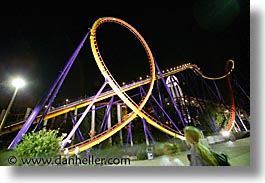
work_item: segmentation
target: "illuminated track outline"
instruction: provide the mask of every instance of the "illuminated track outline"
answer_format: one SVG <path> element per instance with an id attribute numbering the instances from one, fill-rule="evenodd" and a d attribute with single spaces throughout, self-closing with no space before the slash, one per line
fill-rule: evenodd
<path id="1" fill-rule="evenodd" d="M 144 39 L 139 33 L 137 33 L 139 32 L 126 22 L 120 19 L 111 17 L 107 17 L 103 18 L 100 18 L 93 24 L 90 35 L 90 41 L 93 55 L 100 70 L 105 79 L 114 91 L 128 107 L 129 107 L 134 111 L 131 113 L 135 113 L 141 116 L 141 110 L 147 102 L 152 91 L 155 79 L 155 65 L 153 56 L 151 51 Z M 99 51 L 96 39 L 96 29 L 102 24 L 106 22 L 113 22 L 119 24 L 128 29 L 135 35 L 142 44 L 147 54 L 150 66 L 150 81 L 148 90 L 145 95 L 142 99 L 139 104 L 136 104 L 125 92 L 121 92 L 121 88 L 109 71 L 103 60 Z"/>
<path id="2" fill-rule="evenodd" d="M 93 137 L 93 139 L 89 139 L 69 147 L 69 155 L 74 154 L 74 147 L 79 147 L 80 151 L 83 151 L 97 144 L 110 137 L 114 134 L 120 130 L 138 115 L 139 116 L 146 119 L 147 122 L 155 127 L 168 134 L 176 138 L 180 139 L 185 140 L 185 137 L 177 131 L 170 128 L 158 121 L 143 110 L 142 109 L 148 100 L 153 88 L 154 82 L 156 80 L 155 75 L 155 66 L 153 57 L 151 51 L 142 36 L 130 25 L 124 21 L 120 19 L 111 17 L 105 17 L 97 20 L 93 25 L 90 36 L 90 39 L 92 51 L 97 64 L 102 74 L 106 80 L 113 90 L 113 95 L 115 94 L 119 96 L 123 101 L 132 111 L 131 113 L 123 117 L 122 121 L 119 122 L 104 132 Z M 148 91 L 139 104 L 136 104 L 125 92 L 114 79 L 104 63 L 99 51 L 96 40 L 96 30 L 98 26 L 106 22 L 112 22 L 117 23 L 125 27 L 131 31 L 140 41 L 145 49 L 150 63 L 150 79 L 144 84 L 149 84 L 149 88 Z M 230 74 L 232 70 L 228 72 L 224 76 L 217 78 L 212 78 L 204 76 L 199 70 L 200 70 L 196 65 L 192 64 L 193 65 L 189 65 L 183 69 L 178 70 L 178 72 L 184 70 L 191 68 L 194 68 L 203 78 L 208 79 L 216 80 L 217 79 L 222 79 Z M 231 105 L 231 116 L 226 130 L 229 131 L 232 129 L 234 121 L 235 115 L 234 105 Z M 73 108 L 69 107 L 57 113 L 52 113 L 55 115 L 48 115 L 43 119 L 48 119 L 68 112 L 76 108 L 76 106 Z M 89 105 L 84 103 L 79 105 L 81 106 Z M 232 62 L 234 68 L 234 62 L 230 60 L 227 62 Z M 233 95 L 230 93 L 231 99 L 233 99 Z M 233 89 L 230 85 L 230 92 Z M 234 104 L 233 100 L 230 102 Z"/>
<path id="3" fill-rule="evenodd" d="M 45 116 L 44 120 L 50 119 L 63 114 L 67 113 L 76 109 L 88 106 L 91 102 L 94 97 L 95 96 L 93 96 L 81 101 L 79 100 L 69 104 L 67 106 L 63 106 L 59 107 L 52 111 L 48 112 L 49 113 Z M 200 74 L 200 69 L 196 64 L 192 64 L 188 63 L 181 66 L 174 67 L 174 69 L 162 74 L 162 77 L 166 77 L 189 69 L 193 69 Z M 138 81 L 132 84 L 128 84 L 128 85 L 122 87 L 122 92 L 124 92 L 144 85 L 149 83 L 151 81 L 146 79 L 144 80 Z M 4 127 L 1 135 L 6 134 L 9 132 L 15 131 L 16 129 L 20 129 L 23 124 L 26 121 L 21 121 L 21 122 L 8 126 Z M 76 146 L 81 147 L 85 145 L 83 144 L 90 143 L 92 142 L 90 141 L 94 141 L 101 136 L 105 134 L 105 132 L 104 132 L 97 135 L 92 139 L 90 139 L 80 142 L 69 147 L 68 148 L 74 149 Z M 96 101 L 97 102 L 101 101 L 114 95 L 116 93 L 112 90 L 109 91 L 103 92 Z M 164 128 L 168 128 L 168 131 L 174 132 L 175 131 L 171 128 L 170 128 L 162 123 L 159 125 L 164 126 Z M 36 119 L 33 124 L 36 124 L 41 115 L 36 118 Z M 160 75 L 157 75 L 156 79 L 161 79 Z M 115 124 L 111 129 L 116 127 Z M 91 143 L 91 147 L 93 146 Z M 96 144 L 98 143 L 93 143 Z"/>
<path id="4" fill-rule="evenodd" d="M 104 140 L 105 140 L 120 130 L 126 125 L 129 124 L 125 121 L 127 120 L 131 121 L 134 117 L 134 116 L 125 115 L 122 121 L 114 125 L 109 129 L 95 136 L 94 137 L 78 143 L 67 147 L 69 151 L 69 155 L 74 155 L 75 148 L 78 147 L 80 151 L 83 151 L 98 144 Z M 184 139 L 184 137 L 180 135 L 179 136 L 179 132 L 158 121 L 152 117 L 150 115 L 150 119 L 154 121 L 152 123 L 156 125 L 152 125 L 164 132 L 176 138 L 179 138 Z M 174 73 L 180 72 L 189 69 L 197 68 L 195 69 L 199 70 L 199 68 L 194 64 L 185 64 L 184 66 L 180 66 L 175 69 L 172 71 L 164 74 L 163 77 L 168 76 Z M 148 80 L 148 82 L 146 81 L 140 82 L 140 84 L 137 83 L 132 86 L 129 87 L 131 88 L 127 88 L 127 90 L 123 88 L 121 92 L 126 91 L 139 86 L 146 84 L 151 81 Z M 158 74 L 157 79 L 160 79 L 160 76 Z M 148 115 L 147 112 L 146 115 Z M 130 115 L 132 114 L 131 112 Z"/>
<path id="5" fill-rule="evenodd" d="M 81 152 L 97 144 L 110 137 L 114 134 L 120 130 L 137 116 L 137 115 L 143 118 L 148 122 L 157 128 L 169 134 L 184 140 L 184 138 L 181 134 L 175 133 L 158 124 L 162 124 L 153 118 L 145 112 L 141 111 L 144 106 L 148 100 L 150 95 L 151 95 L 156 75 L 155 72 L 155 64 L 153 56 L 151 51 L 144 39 L 136 29 L 126 22 L 120 19 L 111 17 L 106 17 L 104 18 L 99 18 L 93 25 L 90 34 L 90 41 L 93 55 L 100 70 L 105 79 L 113 90 L 120 98 L 120 99 L 133 111 L 121 119 L 122 120 L 115 125 L 110 128 L 97 136 L 95 136 L 91 141 L 90 139 L 74 146 L 69 147 L 69 153 L 70 155 L 74 154 L 74 147 L 78 146 Z M 137 104 L 124 92 L 120 91 L 122 89 L 113 77 L 109 71 L 103 60 L 99 51 L 96 39 L 96 30 L 99 26 L 106 22 L 113 22 L 119 24 L 128 29 L 136 36 L 141 43 L 145 50 L 147 54 L 150 66 L 150 70 L 149 87 L 146 93 L 143 97 L 141 101 Z"/>
<path id="6" fill-rule="evenodd" d="M 47 120 L 63 114 L 67 113 L 76 109 L 82 108 L 88 106 L 91 102 L 93 100 L 94 96 L 88 98 L 81 101 L 82 100 L 80 100 L 70 103 L 65 106 L 61 106 L 53 110 L 49 111 L 45 117 L 44 116 L 44 120 Z M 0 132 L 0 136 L 13 132 L 20 129 L 24 125 L 25 121 L 25 120 L 4 127 L 2 131 Z M 200 69 L 194 64 L 184 64 L 186 65 L 175 67 L 177 68 L 173 70 L 162 74 L 163 77 L 166 77 L 188 69 L 192 69 L 195 68 L 198 70 Z M 125 92 L 144 85 L 148 84 L 150 81 L 149 79 L 145 79 L 122 87 L 122 92 Z M 98 102 L 108 98 L 117 94 L 112 90 L 108 91 L 107 91 L 100 94 L 99 98 L 97 98 L 95 102 Z M 33 124 L 37 124 L 42 115 L 38 115 L 33 123 Z M 161 75 L 157 75 L 156 80 L 161 79 Z"/>
<path id="7" fill-rule="evenodd" d="M 90 34 L 90 41 L 93 55 L 100 70 L 105 79 L 113 90 L 120 98 L 120 99 L 133 111 L 121 119 L 122 120 L 115 125 L 111 127 L 111 128 L 96 136 L 92 139 L 89 139 L 73 146 L 68 147 L 69 151 L 69 155 L 73 155 L 76 147 L 78 147 L 81 152 L 97 144 L 110 137 L 114 134 L 120 130 L 137 116 L 137 115 L 145 119 L 149 123 L 155 127 L 168 134 L 177 138 L 184 140 L 185 138 L 183 135 L 176 131 L 173 131 L 152 117 L 142 109 L 148 100 L 150 95 L 151 95 L 156 75 L 155 72 L 155 64 L 153 56 L 151 51 L 144 39 L 136 29 L 126 22 L 120 19 L 111 17 L 106 17 L 104 18 L 99 18 L 93 25 Z M 106 22 L 113 22 L 121 25 L 130 30 L 138 39 L 142 44 L 147 54 L 150 66 L 150 81 L 148 90 L 138 105 L 125 93 L 120 90 L 122 89 L 113 77 L 109 71 L 103 60 L 99 51 L 96 39 L 96 30 L 99 26 Z"/>
<path id="8" fill-rule="evenodd" d="M 74 147 L 78 146 L 79 150 L 81 152 L 101 142 L 110 137 L 124 127 L 138 115 L 141 116 L 141 110 L 144 106 L 148 100 L 152 92 L 153 87 L 155 80 L 155 64 L 153 56 L 151 51 L 144 39 L 139 32 L 126 22 L 122 20 L 116 18 L 110 17 L 106 17 L 104 18 L 100 18 L 95 21 L 90 32 L 90 40 L 92 52 L 96 61 L 97 65 L 105 79 L 105 80 L 110 86 L 113 90 L 120 98 L 132 111 L 132 112 L 123 117 L 121 121 L 120 121 L 109 129 L 91 139 L 84 141 L 79 144 L 69 147 L 68 146 L 69 151 L 69 155 L 73 155 L 75 150 Z M 99 26 L 106 22 L 113 22 L 119 24 L 128 29 L 136 36 L 141 43 L 145 50 L 147 54 L 150 66 L 150 72 L 149 85 L 148 89 L 146 93 L 137 105 L 126 93 L 121 91 L 122 89 L 113 77 L 109 71 L 103 60 L 99 51 L 96 39 L 96 30 Z M 61 147 L 64 148 L 64 146 Z"/>
<path id="9" fill-rule="evenodd" d="M 230 132 L 232 129 L 234 125 L 235 121 L 235 105 L 233 93 L 232 87 L 229 75 L 230 75 L 234 68 L 234 60 L 230 60 L 232 59 L 228 60 L 227 59 L 225 70 L 226 68 L 226 74 L 220 77 L 212 78 L 214 77 L 208 77 L 204 75 L 196 68 L 194 69 L 204 78 L 210 80 L 218 80 L 222 79 L 226 77 L 227 79 L 229 92 L 230 98 L 230 116 L 227 124 L 225 128 L 225 132 L 226 131 Z M 232 63 L 232 66 L 230 71 L 228 71 L 229 63 Z"/>
<path id="10" fill-rule="evenodd" d="M 225 129 L 226 131 L 230 132 L 232 129 L 234 125 L 235 121 L 235 111 L 236 113 L 235 104 L 234 97 L 232 87 L 231 81 L 229 75 L 227 76 L 228 88 L 229 86 L 230 100 L 231 104 L 230 111 L 230 117 L 227 125 Z M 232 62 L 233 64 L 232 70 L 234 67 L 234 61 L 232 60 L 228 60 L 226 64 L 226 71 L 228 74 L 228 68 L 229 62 Z"/>
<path id="11" fill-rule="evenodd" d="M 230 61 L 229 59 L 226 63 L 226 74 L 222 76 L 218 77 L 209 77 L 204 75 L 200 72 L 201 71 L 196 68 L 194 69 L 204 78 L 210 80 L 219 80 L 224 78 L 231 74 L 232 70 L 233 72 L 234 66 L 234 61 L 230 59 Z M 228 64 L 231 63 L 232 63 L 232 67 L 230 71 L 228 71 Z"/>
<path id="12" fill-rule="evenodd" d="M 121 121 L 104 132 L 96 136 L 92 139 L 89 139 L 78 144 L 68 147 L 70 156 L 74 154 L 75 147 L 79 147 L 80 151 L 81 152 L 97 144 L 110 137 L 114 134 L 120 130 L 138 115 L 146 120 L 150 124 L 164 132 L 176 138 L 183 140 L 185 140 L 185 137 L 177 131 L 173 132 L 171 128 L 170 131 L 166 126 L 152 117 L 142 109 L 151 94 L 155 79 L 155 65 L 153 57 L 150 49 L 145 41 L 142 37 L 131 25 L 124 21 L 120 19 L 111 17 L 107 17 L 103 18 L 99 18 L 93 25 L 91 30 L 90 41 L 93 54 L 97 64 L 102 74 L 107 81 L 110 86 L 114 91 L 129 108 L 132 109 L 132 112 L 124 117 Z M 97 44 L 96 37 L 96 30 L 99 26 L 106 22 L 112 22 L 117 23 L 125 27 L 135 34 L 140 41 L 144 47 L 149 59 L 150 65 L 150 73 L 151 71 L 150 83 L 148 91 L 142 99 L 138 106 L 126 93 L 121 91 L 121 87 L 119 85 L 115 80 L 109 71 L 102 58 Z M 221 79 L 225 77 L 231 73 L 229 72 L 224 76 L 217 79 Z M 203 76 L 199 69 L 194 69 L 199 73 Z"/>

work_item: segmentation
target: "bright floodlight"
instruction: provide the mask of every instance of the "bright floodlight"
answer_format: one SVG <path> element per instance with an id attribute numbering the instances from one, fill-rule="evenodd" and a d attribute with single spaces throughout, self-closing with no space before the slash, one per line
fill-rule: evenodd
<path id="1" fill-rule="evenodd" d="M 25 81 L 24 80 L 20 78 L 17 78 L 12 81 L 12 85 L 17 88 L 21 88 L 25 85 Z"/>
<path id="2" fill-rule="evenodd" d="M 222 130 L 222 134 L 224 137 L 228 137 L 230 134 L 230 132 L 225 130 L 223 132 Z"/>

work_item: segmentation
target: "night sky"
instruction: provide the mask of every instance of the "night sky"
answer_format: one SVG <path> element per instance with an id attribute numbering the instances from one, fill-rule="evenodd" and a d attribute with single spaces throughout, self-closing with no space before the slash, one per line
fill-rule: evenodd
<path id="1" fill-rule="evenodd" d="M 58 9 L 54 7 L 49 9 L 41 8 L 41 4 L 32 8 L 23 6 L 9 7 L 9 11 L 1 12 L 0 17 L 1 26 L 0 35 L 0 109 L 6 108 L 14 90 L 8 83 L 11 77 L 15 75 L 22 75 L 27 81 L 27 86 L 19 91 L 13 110 L 20 109 L 27 106 L 34 107 L 49 89 L 87 32 L 99 17 L 114 17 L 124 20 L 135 28 L 144 38 L 151 50 L 161 70 L 180 65 L 188 62 L 197 64 L 206 76 L 217 77 L 225 73 L 225 64 L 228 59 L 234 59 L 236 68 L 249 80 L 250 62 L 250 12 L 249 1 L 237 0 L 198 0 L 179 3 L 175 5 L 155 8 L 136 6 L 123 8 L 105 5 L 97 6 L 86 6 L 81 4 L 71 7 Z M 129 30 L 115 23 L 105 23 L 100 26 L 97 31 L 98 44 L 103 58 L 109 69 L 118 82 L 130 82 L 149 73 L 149 66 L 146 54 L 141 44 Z M 66 98 L 73 99 L 87 95 L 93 95 L 103 83 L 104 79 L 96 65 L 91 49 L 89 37 L 80 52 L 56 98 L 57 103 L 63 102 Z"/>

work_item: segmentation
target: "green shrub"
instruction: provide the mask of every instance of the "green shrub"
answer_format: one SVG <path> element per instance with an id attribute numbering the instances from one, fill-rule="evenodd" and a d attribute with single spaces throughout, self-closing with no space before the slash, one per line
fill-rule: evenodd
<path id="1" fill-rule="evenodd" d="M 23 137 L 21 141 L 14 149 L 15 154 L 17 158 L 55 158 L 59 156 L 60 154 L 60 150 L 62 143 L 63 138 L 62 136 L 58 136 L 59 130 L 48 130 L 44 129 L 37 132 L 33 132 L 23 135 Z"/>
<path id="2" fill-rule="evenodd" d="M 144 150 L 140 150 L 136 152 L 137 161 L 138 160 L 144 160 L 148 159 L 147 154 L 148 153 Z"/>

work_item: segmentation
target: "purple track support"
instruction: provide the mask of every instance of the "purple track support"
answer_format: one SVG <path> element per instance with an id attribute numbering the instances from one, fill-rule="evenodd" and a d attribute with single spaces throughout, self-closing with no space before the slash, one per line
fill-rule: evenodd
<path id="1" fill-rule="evenodd" d="M 69 71 L 70 67 L 70 66 L 79 52 L 84 43 L 90 32 L 90 28 L 88 32 L 82 41 L 73 55 L 67 63 L 64 69 L 54 83 L 49 91 L 46 95 L 34 109 L 26 121 L 23 126 L 18 133 L 9 146 L 8 149 L 14 149 L 15 146 L 19 143 L 23 136 L 28 130 L 31 125 L 36 118 L 40 111 L 43 107 L 48 99 L 52 93 L 57 84 L 61 79 L 67 70 Z M 47 112 L 50 107 L 49 105 L 47 109 Z M 49 104 L 51 105 L 50 102 Z"/>
<path id="2" fill-rule="evenodd" d="M 217 86 L 215 81 L 213 81 L 215 87 L 220 101 L 224 102 L 224 100 L 218 88 L 218 86 Z"/>
<path id="3" fill-rule="evenodd" d="M 205 110 L 202 105 L 200 101 L 199 101 L 197 97 L 199 95 L 197 95 L 198 93 L 195 94 L 192 89 L 191 89 L 189 85 L 187 85 L 187 86 L 190 92 L 191 91 L 194 97 L 195 95 L 196 97 L 195 98 L 200 107 L 200 110 L 204 112 L 205 112 Z M 181 75 L 180 76 L 186 81 L 184 77 Z"/>
<path id="4" fill-rule="evenodd" d="M 144 118 L 140 118 L 142 119 L 142 124 L 143 122 L 145 136 L 146 140 L 146 144 L 149 145 L 148 142 L 148 134 L 151 139 L 153 144 L 155 144 L 156 143 L 148 128 L 146 124 L 146 122 Z"/>
<path id="5" fill-rule="evenodd" d="M 107 104 L 107 109 L 101 124 L 101 126 L 98 132 L 99 135 L 102 131 L 106 131 L 107 129 L 107 119 L 109 115 L 113 104 L 114 96 L 112 96 L 108 105 Z M 98 148 L 97 155 L 98 157 L 101 147 L 102 147 L 102 143 L 100 143 Z"/>
<path id="6" fill-rule="evenodd" d="M 145 122 L 143 118 L 141 118 L 143 124 L 145 137 L 147 147 L 148 146 L 149 146 L 148 136 L 146 130 Z"/>
<path id="7" fill-rule="evenodd" d="M 239 126 L 243 127 L 246 132 L 247 130 L 247 129 L 239 114 L 236 110 L 236 117 L 239 121 L 241 123 L 237 123 L 239 124 Z"/>
<path id="8" fill-rule="evenodd" d="M 241 86 L 235 79 L 232 80 L 235 82 L 236 86 L 240 87 L 239 88 L 247 98 L 249 101 L 250 99 L 250 98 L 248 94 L 246 92 Z"/>
<path id="9" fill-rule="evenodd" d="M 146 144 L 149 145 L 148 140 L 148 135 L 149 135 L 154 145 L 155 143 L 155 141 L 148 128 L 146 124 L 146 120 L 143 118 L 141 118 L 141 119 L 143 123 L 144 131 L 146 140 Z M 142 86 L 140 86 L 140 94 L 142 98 L 145 94 L 145 92 Z M 154 110 L 157 117 L 158 120 L 159 118 L 156 111 L 154 109 L 150 101 L 149 102 L 150 104 L 153 110 Z"/>
<path id="10" fill-rule="evenodd" d="M 199 105 L 202 112 L 206 112 L 206 110 L 198 99 L 198 97 L 197 99 L 198 93 L 196 93 L 196 97 L 195 98 Z M 204 103 L 205 99 L 205 96 L 203 91 L 200 93 L 203 93 L 202 97 L 203 96 L 202 104 L 203 103 L 206 107 L 205 101 Z M 193 94 L 193 91 L 197 91 L 198 92 L 197 90 L 192 90 L 188 84 L 187 87 L 189 88 L 189 92 L 190 90 Z M 180 73 L 180 78 L 181 76 L 183 80 L 186 81 L 185 77 Z M 205 121 L 206 121 L 209 126 L 211 126 L 206 118 L 203 116 Z M 202 80 L 202 77 L 199 78 Z M 203 88 L 203 86 L 200 87 Z M 193 73 L 194 75 L 194 72 Z"/>
<path id="11" fill-rule="evenodd" d="M 59 82 L 59 83 L 55 89 L 55 90 L 52 95 L 51 98 L 48 103 L 48 107 L 45 110 L 43 115 L 35 129 L 36 130 L 38 130 L 39 126 L 41 126 L 43 120 L 48 111 L 54 100 L 55 99 L 58 92 L 70 70 L 75 60 L 78 55 L 78 54 L 83 46 L 83 45 L 87 38 L 90 32 L 90 28 L 89 30 L 83 39 L 74 53 L 71 57 L 68 63 L 64 69 L 62 73 L 61 78 Z"/>
<path id="12" fill-rule="evenodd" d="M 156 102 L 159 107 L 170 121 L 171 121 L 174 127 L 181 133 L 181 132 L 178 128 L 174 122 L 167 113 L 162 107 L 163 106 L 160 106 L 157 100 L 152 96 L 151 96 L 155 102 Z"/>
<path id="13" fill-rule="evenodd" d="M 75 125 L 71 131 L 68 135 L 66 139 L 64 140 L 63 141 L 61 148 L 62 150 L 65 147 L 68 142 L 70 142 L 70 139 L 73 135 L 85 117 L 86 115 L 89 111 L 91 107 L 92 107 L 96 100 L 99 96 L 108 82 L 107 79 L 103 84 L 100 89 L 97 93 L 94 98 L 86 109 L 83 113 L 81 117 L 80 117 Z"/>
<path id="14" fill-rule="evenodd" d="M 218 99 L 218 97 L 211 87 L 209 87 L 209 86 L 203 77 L 200 77 L 201 82 L 202 80 L 201 84 L 203 85 L 203 83 L 206 87 L 206 90 L 207 88 L 210 94 L 210 91 L 213 97 L 214 95 L 215 99 Z M 205 95 L 204 93 L 203 98 L 204 96 L 204 100 L 206 100 Z"/>
<path id="15" fill-rule="evenodd" d="M 163 100 L 162 99 L 162 98 L 159 86 L 159 82 L 158 79 L 156 83 L 158 94 L 159 100 L 161 107 L 163 103 L 164 102 L 162 102 L 164 100 L 164 96 L 163 99 Z M 163 113 L 162 114 L 162 121 L 164 122 L 165 121 L 165 117 Z M 158 117 L 158 119 L 159 119 L 159 118 Z"/>
<path id="16" fill-rule="evenodd" d="M 37 111 L 39 110 L 36 110 L 32 112 L 28 119 L 19 132 L 15 138 L 11 143 L 8 148 L 9 149 L 13 149 L 22 138 L 23 134 L 27 131 L 31 124 L 34 120 L 37 115 Z"/>
<path id="17" fill-rule="evenodd" d="M 177 106 L 176 103 L 175 103 L 173 98 L 167 86 L 164 78 L 158 66 L 156 61 L 155 60 L 155 64 L 158 71 L 160 75 L 162 81 L 168 93 L 173 104 L 175 109 L 176 109 L 176 111 L 178 114 L 180 118 L 181 122 L 184 128 L 186 126 L 183 120 L 183 118 L 180 111 Z"/>
<path id="18" fill-rule="evenodd" d="M 129 122 L 127 131 L 127 135 L 126 150 L 126 154 L 128 154 L 128 141 L 130 140 L 131 154 L 131 155 L 135 155 L 134 154 L 132 147 L 133 143 L 132 138 L 132 132 L 131 125 L 132 121 L 130 122 Z"/>
<path id="19" fill-rule="evenodd" d="M 79 127 L 77 130 L 77 134 L 76 134 L 78 138 L 78 139 L 80 142 L 85 140 Z M 76 120 L 74 119 L 74 115 L 70 112 L 71 118 L 73 119 L 71 119 L 74 127 L 75 123 L 76 125 Z"/>
<path id="20" fill-rule="evenodd" d="M 107 107 L 107 109 L 101 124 L 101 126 L 98 132 L 98 134 L 102 132 L 102 128 L 104 132 L 105 129 L 106 130 L 107 119 L 110 113 L 111 107 L 113 104 L 113 102 L 114 96 L 112 96 L 110 101 Z"/>
<path id="21" fill-rule="evenodd" d="M 219 130 L 216 124 L 216 123 L 213 118 L 212 114 L 209 112 L 208 113 L 212 123 L 211 126 L 213 131 L 216 132 Z"/>
<path id="22" fill-rule="evenodd" d="M 152 94 L 151 97 L 162 111 L 163 111 L 163 113 L 172 123 L 175 128 L 181 133 L 181 132 L 174 122 L 163 108 L 155 98 Z M 142 88 L 140 89 L 144 90 Z M 141 91 L 143 92 L 145 91 Z"/>
<path id="23" fill-rule="evenodd" d="M 150 101 L 150 99 L 148 102 L 154 112 L 154 116 L 155 115 L 157 120 L 160 119 L 158 113 L 155 109 Z M 158 120 L 163 122 L 162 123 L 166 122 L 165 121 L 165 120 L 164 116 L 162 116 L 162 120 Z M 164 115 L 164 114 L 163 112 L 162 115 Z"/>
<path id="24" fill-rule="evenodd" d="M 184 120 L 187 124 L 188 123 L 190 122 L 188 118 L 189 115 L 186 104 L 184 103 L 186 102 L 180 102 L 179 104 L 181 109 L 180 109 L 182 113 L 182 115 L 184 116 Z M 185 98 L 182 93 L 182 96 L 181 93 L 183 92 L 178 89 L 180 88 L 178 80 L 174 79 L 176 78 L 170 77 L 170 79 L 171 83 L 172 83 L 176 82 L 178 85 L 178 87 L 172 87 L 173 92 L 174 92 L 178 93 L 180 97 L 182 97 L 185 101 Z"/>

